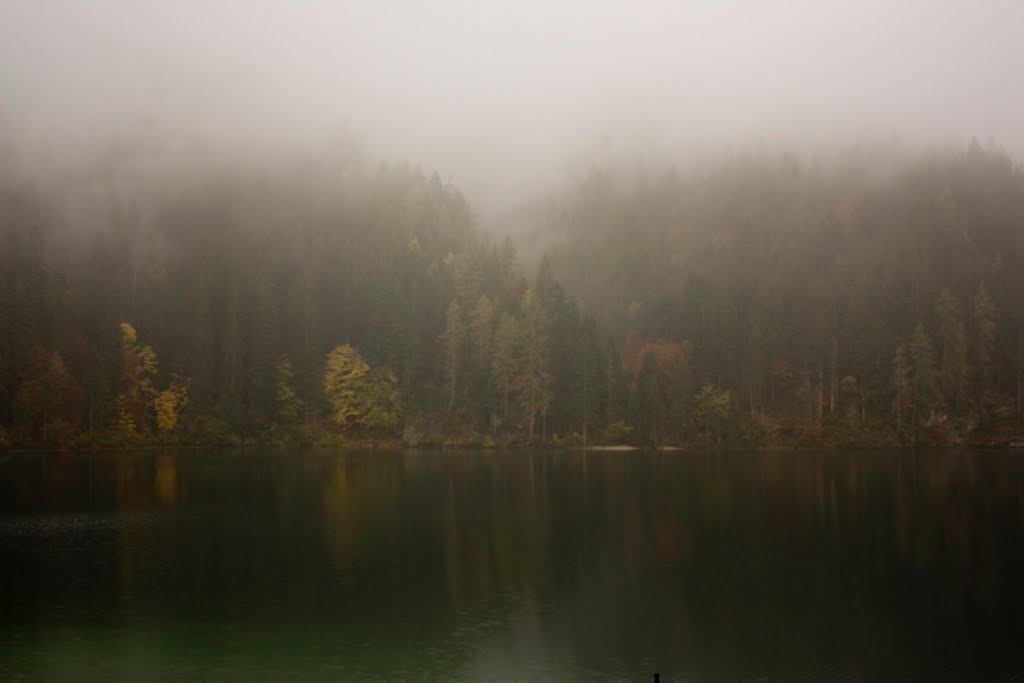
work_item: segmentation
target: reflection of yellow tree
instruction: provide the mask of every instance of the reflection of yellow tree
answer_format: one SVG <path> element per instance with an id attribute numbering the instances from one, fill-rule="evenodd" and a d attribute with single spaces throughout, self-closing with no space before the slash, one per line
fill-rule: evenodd
<path id="1" fill-rule="evenodd" d="M 416 526 L 430 537 L 421 545 L 443 569 L 446 592 L 452 611 L 485 607 L 506 590 L 526 600 L 536 599 L 545 583 L 552 547 L 549 517 L 552 513 L 549 501 L 546 469 L 535 463 L 532 486 L 529 470 L 518 463 L 507 469 L 475 456 L 451 455 L 439 473 L 437 462 L 407 454 L 400 475 L 389 468 L 342 461 L 332 471 L 323 492 L 324 525 L 328 553 L 333 566 L 342 573 L 358 569 L 372 549 L 377 556 L 380 543 L 402 543 L 411 519 L 402 512 L 404 506 L 429 501 L 427 505 L 417 506 Z M 448 479 L 463 483 L 458 486 L 443 483 Z"/>
<path id="2" fill-rule="evenodd" d="M 350 561 L 354 553 L 352 535 L 356 532 L 352 523 L 353 503 L 347 472 L 343 464 L 339 463 L 335 468 L 334 473 L 323 493 L 324 507 L 325 527 L 330 555 L 337 568 L 350 567 Z"/>
<path id="3" fill-rule="evenodd" d="M 379 529 L 380 525 L 390 523 L 397 526 L 399 522 L 396 481 L 386 470 L 378 467 L 366 468 L 339 461 L 323 494 L 325 526 L 329 554 L 337 569 L 350 569 L 365 552 L 368 540 L 379 532 L 383 533 L 391 531 Z"/>
<path id="4" fill-rule="evenodd" d="M 449 594 L 455 609 L 474 608 L 496 599 L 500 590 L 511 589 L 527 601 L 534 600 L 545 581 L 551 547 L 546 469 L 536 465 L 535 456 L 530 458 L 531 467 L 523 467 L 520 461 L 507 470 L 473 456 L 451 456 L 446 464 L 460 480 L 477 482 L 490 490 L 471 497 L 459 495 L 451 488 L 445 488 L 443 498 L 432 508 L 439 517 L 438 526 L 443 530 L 444 562 Z M 486 506 L 483 510 L 479 506 L 482 500 Z"/>
<path id="5" fill-rule="evenodd" d="M 119 509 L 141 508 L 145 498 L 144 490 L 145 486 L 142 482 L 142 477 L 137 459 L 133 453 L 127 452 L 118 457 L 115 470 L 117 502 Z"/>
<path id="6" fill-rule="evenodd" d="M 165 504 L 172 504 L 176 502 L 178 497 L 178 482 L 176 464 L 176 458 L 171 455 L 162 455 L 157 458 L 154 482 L 154 491 L 156 499 Z"/>

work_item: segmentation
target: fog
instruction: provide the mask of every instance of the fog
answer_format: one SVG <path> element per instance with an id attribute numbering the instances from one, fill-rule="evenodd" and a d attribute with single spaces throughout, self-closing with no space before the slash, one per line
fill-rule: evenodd
<path id="1" fill-rule="evenodd" d="M 456 183 L 483 212 L 519 202 L 568 174 L 610 157 L 693 157 L 727 148 L 773 145 L 802 148 L 871 139 L 922 145 L 962 144 L 972 138 L 997 144 L 1017 158 L 1024 152 L 1023 6 L 1016 2 L 712 2 L 358 2 L 275 2 L 35 1 L 3 0 L 0 11 L 0 150 L 26 165 L 46 167 L 73 153 L 131 138 L 165 150 L 315 150 L 355 146 L 370 159 L 412 161 Z"/>

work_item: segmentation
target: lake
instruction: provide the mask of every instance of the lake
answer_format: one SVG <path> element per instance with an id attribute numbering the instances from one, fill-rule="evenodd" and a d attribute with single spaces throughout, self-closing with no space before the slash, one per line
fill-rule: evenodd
<path id="1" fill-rule="evenodd" d="M 654 453 L 631 452 L 227 450 L 8 455 L 0 463 L 0 680 L 101 680 L 648 681 L 659 671 L 662 681 L 767 678 L 992 678 L 1024 673 L 1024 454 L 1011 451 L 930 451 Z"/>

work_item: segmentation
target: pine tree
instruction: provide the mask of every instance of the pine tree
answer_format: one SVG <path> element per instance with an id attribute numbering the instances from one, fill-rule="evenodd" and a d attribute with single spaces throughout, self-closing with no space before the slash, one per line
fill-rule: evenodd
<path id="1" fill-rule="evenodd" d="M 731 391 L 719 389 L 709 382 L 705 382 L 694 398 L 693 404 L 694 418 L 698 426 L 704 431 L 708 443 L 713 435 L 717 444 L 721 441 L 721 434 L 728 426 L 732 419 L 733 407 Z"/>
<path id="2" fill-rule="evenodd" d="M 80 406 L 82 391 L 68 371 L 60 353 L 52 352 L 37 344 L 29 352 L 14 405 L 15 427 L 30 442 L 49 445 L 68 445 L 76 433 L 81 419 Z"/>
<path id="3" fill-rule="evenodd" d="M 633 422 L 642 445 L 647 446 L 658 446 L 661 440 L 661 431 L 665 416 L 666 400 L 661 372 L 654 351 L 646 351 L 643 356 L 640 370 L 636 377 L 633 406 Z"/>
<path id="4" fill-rule="evenodd" d="M 490 348 L 492 339 L 494 306 L 490 299 L 485 295 L 481 294 L 471 314 L 469 329 L 474 358 L 474 362 L 478 368 L 486 369 L 490 356 Z"/>
<path id="5" fill-rule="evenodd" d="M 471 247 L 455 255 L 453 266 L 453 272 L 454 284 L 458 301 L 468 310 L 476 304 L 481 295 L 482 277 L 483 279 L 481 259 L 475 248 Z"/>
<path id="6" fill-rule="evenodd" d="M 938 387 L 938 375 L 936 367 L 936 355 L 932 346 L 931 341 L 922 325 L 918 323 L 907 346 L 907 350 L 912 370 L 913 404 L 913 427 L 915 434 L 925 415 L 929 415 L 941 401 L 941 394 Z"/>
<path id="7" fill-rule="evenodd" d="M 246 396 L 251 414 L 262 423 L 272 420 L 275 412 L 275 362 L 281 343 L 279 338 L 280 310 L 276 289 L 264 266 L 264 270 L 260 272 L 251 303 L 252 310 L 248 334 L 250 350 L 248 357 L 247 389 Z"/>
<path id="8" fill-rule="evenodd" d="M 362 385 L 360 396 L 360 413 L 357 421 L 362 427 L 372 432 L 397 433 L 401 424 L 403 409 L 397 386 L 397 379 L 393 372 L 385 368 L 373 368 L 368 372 Z"/>
<path id="9" fill-rule="evenodd" d="M 523 296 L 521 307 L 520 346 L 513 383 L 527 423 L 528 440 L 532 443 L 534 439 L 536 418 L 544 416 L 551 401 L 551 378 L 549 366 L 549 350 L 546 330 L 547 324 L 546 313 L 542 304 L 537 299 L 533 290 L 528 290 Z"/>
<path id="10" fill-rule="evenodd" d="M 275 368 L 276 390 L 276 423 L 283 427 L 292 427 L 300 423 L 304 409 L 303 402 L 296 392 L 294 384 L 294 370 L 288 356 L 281 356 Z"/>
<path id="11" fill-rule="evenodd" d="M 962 399 L 966 398 L 968 375 L 967 352 L 967 342 L 965 328 L 962 320 L 959 300 L 947 288 L 942 290 L 935 304 L 935 310 L 938 328 L 940 356 L 940 370 L 942 390 L 945 397 L 955 406 L 959 406 Z"/>
<path id="12" fill-rule="evenodd" d="M 607 392 L 605 368 L 605 362 L 599 340 L 596 323 L 591 317 L 583 317 L 577 327 L 576 336 L 572 357 L 573 371 L 572 381 L 573 405 L 576 419 L 579 423 L 583 443 L 587 443 L 593 427 L 597 425 L 604 411 Z"/>
<path id="13" fill-rule="evenodd" d="M 668 416 L 669 420 L 668 434 L 678 442 L 686 441 L 693 404 L 693 396 L 696 390 L 694 374 L 691 362 L 693 350 L 692 344 L 688 341 L 684 341 L 681 345 L 682 352 L 671 385 L 668 396 Z"/>
<path id="14" fill-rule="evenodd" d="M 985 284 L 981 282 L 972 300 L 972 357 L 976 381 L 976 395 L 980 398 L 988 388 L 995 359 L 994 355 L 997 327 L 998 310 L 989 295 Z"/>
<path id="15" fill-rule="evenodd" d="M 624 423 L 627 416 L 629 393 L 628 384 L 621 354 L 613 339 L 609 338 L 607 346 L 606 361 L 606 384 L 608 393 L 606 398 L 608 423 Z"/>
<path id="16" fill-rule="evenodd" d="M 900 343 L 897 347 L 893 359 L 893 377 L 892 384 L 894 392 L 894 412 L 896 419 L 897 436 L 902 433 L 904 414 L 911 406 L 911 400 L 913 386 L 912 381 L 912 369 L 906 343 Z"/>
<path id="17" fill-rule="evenodd" d="M 448 308 L 445 328 L 440 338 L 444 349 L 445 370 L 449 394 L 448 414 L 452 414 L 454 407 L 457 381 L 461 371 L 465 332 L 461 308 L 457 299 L 453 299 Z"/>
<path id="18" fill-rule="evenodd" d="M 491 359 L 491 374 L 501 395 L 502 411 L 502 418 L 505 423 L 508 419 L 508 403 L 509 395 L 516 372 L 516 364 L 518 351 L 520 344 L 520 330 L 518 321 L 514 315 L 504 313 L 494 335 Z"/>

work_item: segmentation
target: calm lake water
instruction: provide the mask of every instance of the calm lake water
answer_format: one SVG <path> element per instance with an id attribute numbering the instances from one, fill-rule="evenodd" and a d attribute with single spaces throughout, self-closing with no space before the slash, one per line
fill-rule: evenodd
<path id="1" fill-rule="evenodd" d="M 794 453 L 373 452 L 235 450 L 8 456 L 0 461 L 0 680 L 268 680 L 649 681 L 656 670 L 664 681 L 766 678 L 992 678 L 1024 673 L 1024 455 L 1009 451 Z"/>

